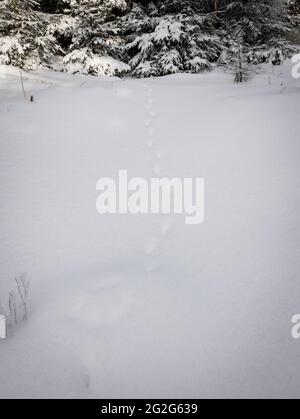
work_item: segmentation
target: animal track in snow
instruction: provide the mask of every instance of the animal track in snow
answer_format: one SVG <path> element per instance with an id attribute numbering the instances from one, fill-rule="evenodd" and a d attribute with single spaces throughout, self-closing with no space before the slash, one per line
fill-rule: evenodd
<path id="1" fill-rule="evenodd" d="M 149 128 L 148 130 L 148 134 L 151 138 L 153 136 L 155 132 L 154 128 Z"/>
<path id="2" fill-rule="evenodd" d="M 157 150 L 156 155 L 159 160 L 161 160 L 163 157 L 163 152 L 161 150 Z"/>
<path id="3" fill-rule="evenodd" d="M 158 268 L 159 264 L 158 266 L 157 262 L 153 261 L 149 263 L 146 266 L 146 270 L 147 272 L 151 272 L 155 271 Z"/>
<path id="4" fill-rule="evenodd" d="M 146 243 L 144 250 L 145 254 L 147 257 L 147 262 L 145 266 L 146 271 L 150 273 L 157 269 L 159 265 L 156 260 L 157 254 L 156 250 L 159 246 L 161 239 L 166 236 L 171 227 L 171 223 L 166 219 L 162 220 L 158 227 L 159 229 L 156 235 L 157 237 L 153 238 Z M 156 141 L 156 131 L 153 123 L 156 113 L 153 108 L 154 99 L 152 94 L 153 90 L 145 82 L 144 87 L 146 90 L 146 103 L 145 107 L 147 111 L 147 116 L 144 122 L 146 129 L 147 137 L 146 144 L 149 149 L 153 148 Z M 164 153 L 161 149 L 155 147 L 153 151 L 154 151 L 155 163 L 152 169 L 155 175 L 155 176 L 159 177 L 161 173 L 161 168 L 159 162 L 163 159 Z"/>
<path id="5" fill-rule="evenodd" d="M 159 176 L 161 172 L 160 166 L 156 165 L 153 167 L 153 171 L 156 176 Z"/>
<path id="6" fill-rule="evenodd" d="M 160 225 L 160 229 L 162 236 L 165 236 L 169 231 L 171 227 L 171 222 L 167 220 L 163 220 Z"/>
<path id="7" fill-rule="evenodd" d="M 147 146 L 148 148 L 152 148 L 153 144 L 153 143 L 151 139 L 148 139 L 147 142 Z"/>
<path id="8" fill-rule="evenodd" d="M 150 240 L 146 245 L 145 248 L 145 252 L 148 256 L 149 255 L 153 254 L 157 246 L 157 241 L 154 239 Z"/>

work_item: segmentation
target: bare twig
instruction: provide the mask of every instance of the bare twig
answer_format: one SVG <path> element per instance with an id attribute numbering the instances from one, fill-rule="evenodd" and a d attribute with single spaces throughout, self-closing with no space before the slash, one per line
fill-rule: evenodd
<path id="1" fill-rule="evenodd" d="M 13 322 L 16 324 L 18 323 L 17 315 L 16 300 L 16 296 L 13 290 L 9 294 L 9 308 L 11 320 Z"/>
<path id="2" fill-rule="evenodd" d="M 23 94 L 25 101 L 26 99 L 26 93 L 25 91 L 23 77 L 21 69 L 20 72 L 20 78 Z"/>
<path id="3" fill-rule="evenodd" d="M 29 287 L 30 281 L 26 278 L 26 274 L 24 274 L 17 277 L 15 278 L 15 282 L 16 282 L 20 299 L 24 309 L 24 315 L 23 319 L 27 321 L 28 315 L 27 302 Z"/>
<path id="4" fill-rule="evenodd" d="M 0 314 L 4 315 L 5 313 L 4 307 L 3 307 L 1 299 L 0 300 Z"/>

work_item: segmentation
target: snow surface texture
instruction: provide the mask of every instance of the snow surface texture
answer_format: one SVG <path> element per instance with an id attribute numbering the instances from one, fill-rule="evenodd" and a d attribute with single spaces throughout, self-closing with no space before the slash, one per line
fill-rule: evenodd
<path id="1" fill-rule="evenodd" d="M 18 71 L 8 68 L 6 78 L 0 79 L 1 203 L 0 225 L 1 233 L 0 295 L 5 299 L 17 274 L 26 271 L 31 279 L 30 318 L 16 329 L 7 341 L 0 341 L 0 397 L 82 397 L 298 397 L 300 382 L 300 342 L 291 338 L 291 316 L 300 311 L 299 260 L 300 241 L 299 112 L 300 83 L 290 77 L 291 65 L 264 71 L 248 84 L 234 85 L 231 75 L 216 72 L 198 75 L 179 75 L 147 80 L 125 80 L 76 76 L 47 72 L 24 74 L 26 94 L 34 96 L 34 102 L 24 101 Z M 129 176 L 204 177 L 206 182 L 205 222 L 198 226 L 188 226 L 181 215 L 101 216 L 96 212 L 96 181 L 103 176 L 116 177 L 119 169 L 128 169 Z"/>

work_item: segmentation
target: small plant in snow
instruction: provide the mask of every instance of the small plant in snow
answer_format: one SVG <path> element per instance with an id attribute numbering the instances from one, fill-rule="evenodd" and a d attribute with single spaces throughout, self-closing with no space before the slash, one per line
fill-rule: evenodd
<path id="1" fill-rule="evenodd" d="M 254 72 L 255 74 L 256 68 L 253 62 L 253 57 L 246 47 L 244 47 L 240 41 L 238 41 L 232 46 L 228 50 L 224 50 L 219 58 L 218 65 L 230 71 L 233 76 L 235 83 L 242 83 L 248 81 Z M 256 61 L 255 64 L 259 64 Z"/>
<path id="2" fill-rule="evenodd" d="M 238 46 L 236 50 L 235 57 L 233 63 L 234 82 L 237 83 L 241 83 L 245 82 L 249 80 L 251 71 L 250 69 L 250 65 L 245 56 L 243 52 L 243 48 L 241 44 L 238 44 Z"/>
<path id="3" fill-rule="evenodd" d="M 30 282 L 26 274 L 22 274 L 15 278 L 15 288 L 10 291 L 8 297 L 7 305 L 7 309 L 2 305 L 0 300 L 0 314 L 5 316 L 7 323 L 8 329 L 11 330 L 17 325 L 23 321 L 28 320 L 28 302 L 29 288 Z"/>
<path id="4" fill-rule="evenodd" d="M 29 286 L 30 282 L 26 274 L 23 274 L 18 277 L 15 278 L 16 286 L 17 284 L 18 295 L 20 302 L 20 304 L 23 310 L 23 320 L 27 320 L 28 318 L 28 298 Z"/>

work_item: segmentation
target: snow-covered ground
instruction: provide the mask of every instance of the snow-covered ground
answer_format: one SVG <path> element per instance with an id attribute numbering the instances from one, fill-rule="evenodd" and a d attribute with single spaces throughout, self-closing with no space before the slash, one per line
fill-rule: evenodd
<path id="1" fill-rule="evenodd" d="M 237 85 L 232 82 L 232 76 L 219 72 L 195 75 L 176 75 L 157 79 L 127 80 L 73 76 L 49 72 L 24 75 L 27 94 L 34 95 L 34 102 L 24 101 L 18 71 L 8 68 L 7 77 L 0 79 L 0 227 L 1 233 L 0 296 L 5 303 L 15 275 L 25 271 L 31 278 L 30 318 L 12 333 L 8 340 L 0 342 L 0 397 L 298 397 L 300 382 L 300 342 L 291 338 L 291 316 L 300 311 L 300 239 L 299 114 L 300 80 L 292 80 L 290 63 L 278 68 L 266 69 L 249 83 Z M 200 225 L 185 225 L 183 215 L 99 215 L 96 211 L 96 182 L 101 177 L 117 177 L 118 169 L 127 169 L 129 176 L 205 177 L 205 222 Z"/>

